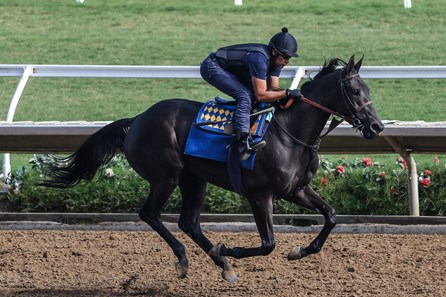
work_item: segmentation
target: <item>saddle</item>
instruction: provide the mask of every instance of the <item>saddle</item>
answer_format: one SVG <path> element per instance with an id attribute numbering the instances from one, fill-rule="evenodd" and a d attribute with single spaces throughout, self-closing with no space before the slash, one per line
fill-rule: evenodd
<path id="1" fill-rule="evenodd" d="M 213 100 L 210 100 L 203 104 L 194 121 L 190 129 L 185 149 L 185 154 L 223 162 L 228 162 L 228 150 L 235 137 L 232 122 L 236 105 L 236 101 L 217 97 Z M 260 141 L 265 133 L 274 111 L 270 104 L 260 103 L 253 106 L 253 111 L 251 115 L 251 123 L 250 134 L 254 141 Z M 256 153 L 253 153 L 247 160 L 241 161 L 241 165 L 248 169 L 252 169 Z"/>

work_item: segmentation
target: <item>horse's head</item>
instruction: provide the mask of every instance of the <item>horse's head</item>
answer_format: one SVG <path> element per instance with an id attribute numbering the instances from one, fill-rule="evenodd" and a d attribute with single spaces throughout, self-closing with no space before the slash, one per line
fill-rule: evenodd
<path id="1" fill-rule="evenodd" d="M 355 128 L 359 130 L 363 134 L 364 138 L 370 139 L 376 136 L 384 129 L 384 125 L 379 118 L 372 104 L 370 97 L 369 89 L 362 79 L 359 75 L 359 71 L 362 63 L 363 58 L 361 58 L 355 65 L 354 56 L 352 56 L 347 64 L 343 69 L 339 71 L 340 75 L 339 79 L 340 91 L 342 100 L 338 99 L 331 103 L 337 105 L 335 110 L 344 115 L 346 120 Z"/>

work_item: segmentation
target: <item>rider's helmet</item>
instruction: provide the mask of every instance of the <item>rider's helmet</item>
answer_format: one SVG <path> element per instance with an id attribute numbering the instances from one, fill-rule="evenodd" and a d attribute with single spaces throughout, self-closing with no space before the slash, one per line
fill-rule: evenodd
<path id="1" fill-rule="evenodd" d="M 269 44 L 271 46 L 275 49 L 279 51 L 280 53 L 285 54 L 292 57 L 296 57 L 300 56 L 297 53 L 298 45 L 296 40 L 292 35 L 288 33 L 288 28 L 284 27 L 281 31 L 273 36 L 270 41 Z"/>

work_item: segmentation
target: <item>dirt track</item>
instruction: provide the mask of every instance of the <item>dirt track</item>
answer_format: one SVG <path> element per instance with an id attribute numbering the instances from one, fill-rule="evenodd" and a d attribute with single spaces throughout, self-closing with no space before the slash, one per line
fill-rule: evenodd
<path id="1" fill-rule="evenodd" d="M 165 243 L 154 232 L 136 231 L 79 231 L 65 230 L 9 231 L 0 231 L 0 296 L 34 297 L 39 296 L 98 296 L 102 297 L 119 296 L 446 296 L 446 235 L 372 234 L 332 234 L 322 252 L 304 259 L 290 262 L 285 257 L 293 245 L 306 245 L 315 237 L 314 233 L 276 233 L 277 247 L 270 256 L 238 260 L 230 259 L 240 279 L 235 285 L 222 280 L 219 268 L 212 264 L 209 258 L 188 238 L 180 233 L 175 233 L 187 247 L 190 264 L 188 279 L 177 279 L 174 267 L 175 258 Z M 240 233 L 206 232 L 213 242 L 221 241 L 230 246 L 258 246 L 259 240 L 257 233 Z"/>

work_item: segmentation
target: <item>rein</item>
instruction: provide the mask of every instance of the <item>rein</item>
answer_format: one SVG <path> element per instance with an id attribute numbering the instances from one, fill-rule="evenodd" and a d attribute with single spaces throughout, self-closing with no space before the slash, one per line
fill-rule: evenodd
<path id="1" fill-rule="evenodd" d="M 350 117 L 343 115 L 322 105 L 319 104 L 305 97 L 303 97 L 299 100 L 301 101 L 311 105 L 319 109 L 335 116 L 343 119 L 344 120 L 352 120 Z"/>
<path id="2" fill-rule="evenodd" d="M 354 115 L 372 103 L 371 101 L 368 101 L 356 108 L 353 108 L 354 104 L 347 93 L 345 89 L 344 82 L 360 75 L 358 74 L 354 74 L 343 78 L 339 80 L 341 91 L 342 97 L 347 108 L 352 116 L 346 116 L 307 98 L 303 96 L 299 100 L 303 102 L 313 106 L 334 116 L 327 131 L 321 136 L 318 139 L 314 145 L 307 144 L 300 140 L 296 138 L 281 125 L 274 117 L 272 118 L 283 132 L 296 142 L 305 147 L 310 148 L 314 150 L 318 150 L 321 140 L 321 139 L 327 135 L 333 130 L 341 123 L 345 120 L 350 123 L 354 123 L 356 125 L 360 126 L 360 120 Z M 290 98 L 285 105 L 279 104 L 280 108 L 285 110 L 289 108 L 294 102 L 295 98 Z M 341 119 L 341 120 L 334 118 L 336 117 Z"/>

